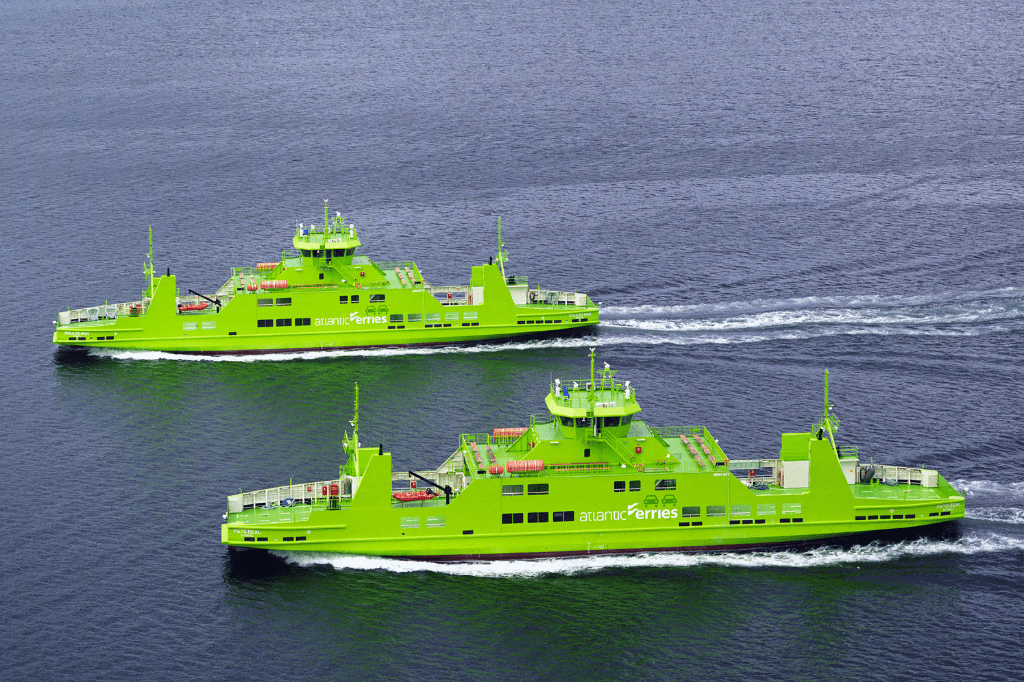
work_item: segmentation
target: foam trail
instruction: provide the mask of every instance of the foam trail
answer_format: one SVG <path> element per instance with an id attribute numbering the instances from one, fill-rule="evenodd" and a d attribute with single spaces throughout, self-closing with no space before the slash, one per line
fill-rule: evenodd
<path id="1" fill-rule="evenodd" d="M 877 542 L 849 548 L 823 547 L 801 552 L 788 551 L 737 553 L 674 553 L 621 556 L 613 555 L 567 558 L 448 564 L 358 556 L 277 551 L 273 552 L 289 562 L 303 567 L 328 565 L 340 570 L 379 570 L 395 573 L 428 572 L 486 578 L 529 578 L 553 574 L 572 575 L 592 573 L 614 568 L 698 568 L 704 566 L 718 566 L 742 569 L 800 569 L 846 565 L 877 564 L 908 559 L 945 555 L 968 555 L 1024 551 L 1024 538 L 986 534 L 966 537 L 956 540 L 932 540 L 924 538 L 908 542 L 885 544 Z"/>
<path id="2" fill-rule="evenodd" d="M 964 495 L 966 499 L 988 497 L 1004 499 L 1024 499 L 1024 482 L 987 481 L 983 480 L 974 481 L 965 479 L 957 479 L 950 482 L 953 487 Z"/>
<path id="3" fill-rule="evenodd" d="M 885 308 L 923 307 L 944 304 L 978 304 L 983 301 L 996 300 L 990 307 L 1016 309 L 1020 307 L 1013 302 L 1003 300 L 1024 298 L 1024 288 L 1008 287 L 999 289 L 977 292 L 946 293 L 917 295 L 868 295 L 805 297 L 786 299 L 757 299 L 750 301 L 734 301 L 694 304 L 622 306 L 611 305 L 601 307 L 602 315 L 618 316 L 641 315 L 669 315 L 674 316 L 699 314 L 748 313 L 785 310 L 809 310 L 827 308 L 844 308 L 853 309 L 869 307 Z"/>
<path id="4" fill-rule="evenodd" d="M 984 521 L 990 521 L 1018 525 L 1024 525 L 1024 509 L 1015 507 L 968 507 L 966 510 L 966 518 Z"/>

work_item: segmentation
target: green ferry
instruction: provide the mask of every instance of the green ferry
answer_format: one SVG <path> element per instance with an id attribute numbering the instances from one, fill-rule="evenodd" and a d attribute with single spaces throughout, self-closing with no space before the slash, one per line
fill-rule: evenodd
<path id="1" fill-rule="evenodd" d="M 200 353 L 257 353 L 376 346 L 467 343 L 533 335 L 568 333 L 599 324 L 599 307 L 584 293 L 531 288 L 527 277 L 505 273 L 506 254 L 498 219 L 498 255 L 487 264 L 472 267 L 469 285 L 431 286 L 413 261 L 376 263 L 355 251 L 361 245 L 355 227 L 338 214 L 332 219 L 325 201 L 323 226 L 298 225 L 292 241 L 294 251 L 277 261 L 232 269 L 231 278 L 211 296 L 191 290 L 182 295 L 169 268 L 164 276 L 154 276 L 152 230 L 148 260 L 143 267 L 148 285 L 141 301 L 101 305 L 59 312 L 52 341 L 59 346 Z"/>
<path id="2" fill-rule="evenodd" d="M 391 454 L 380 447 L 362 447 L 358 429 L 358 385 L 353 433 L 344 435 L 345 460 L 336 478 L 229 495 L 221 533 L 221 543 L 234 547 L 310 551 L 446 561 L 506 559 L 620 553 L 745 550 L 790 546 L 881 531 L 914 529 L 964 517 L 964 498 L 934 470 L 861 461 L 856 446 L 835 444 L 839 421 L 828 399 L 828 370 L 825 374 L 824 414 L 808 432 L 782 433 L 779 453 L 753 460 L 731 459 L 704 426 L 652 427 L 642 421 L 634 387 L 617 380 L 608 365 L 595 376 L 593 349 L 589 378 L 572 381 L 553 380 L 545 399 L 548 415 L 531 417 L 529 426 L 496 428 L 490 433 L 461 434 L 456 452 L 434 471 L 393 471 Z"/>

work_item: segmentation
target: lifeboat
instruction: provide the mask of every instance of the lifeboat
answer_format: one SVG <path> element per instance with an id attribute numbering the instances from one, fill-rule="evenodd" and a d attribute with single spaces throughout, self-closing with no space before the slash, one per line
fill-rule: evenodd
<path id="1" fill-rule="evenodd" d="M 178 309 L 179 312 L 197 311 L 202 310 L 208 307 L 210 303 L 204 302 L 200 303 L 180 305 L 179 304 Z"/>
<path id="2" fill-rule="evenodd" d="M 402 502 L 421 501 L 430 500 L 437 496 L 436 492 L 432 490 L 410 490 L 408 491 L 398 491 L 392 493 L 392 497 L 397 500 Z"/>
<path id="3" fill-rule="evenodd" d="M 507 470 L 509 473 L 530 472 L 538 472 L 543 470 L 544 466 L 543 460 L 509 460 L 507 463 Z"/>
<path id="4" fill-rule="evenodd" d="M 528 431 L 528 427 L 515 427 L 509 428 L 495 428 L 493 432 L 493 438 L 510 438 L 514 439 L 520 437 Z"/>

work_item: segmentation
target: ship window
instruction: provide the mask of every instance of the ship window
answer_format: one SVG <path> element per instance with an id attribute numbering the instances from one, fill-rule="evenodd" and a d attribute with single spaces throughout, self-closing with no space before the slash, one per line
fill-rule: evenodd
<path id="1" fill-rule="evenodd" d="M 273 305 L 273 298 L 257 298 L 257 307 L 267 307 Z"/>
<path id="2" fill-rule="evenodd" d="M 549 518 L 549 513 L 545 511 L 546 512 L 532 512 L 528 514 L 528 523 L 544 523 L 548 522 Z"/>
<path id="3" fill-rule="evenodd" d="M 574 425 L 574 421 L 572 417 L 560 416 L 561 424 L 564 426 L 570 427 Z"/>
<path id="4" fill-rule="evenodd" d="M 305 257 L 310 257 L 312 252 L 309 250 L 301 250 L 302 255 Z"/>
<path id="5" fill-rule="evenodd" d="M 603 425 L 607 427 L 615 427 L 619 426 L 620 422 L 620 416 L 612 416 L 610 417 L 605 417 Z"/>
<path id="6" fill-rule="evenodd" d="M 191 330 L 195 330 L 198 328 L 198 324 L 195 322 L 184 322 L 183 325 L 183 330 L 186 331 Z"/>
<path id="7" fill-rule="evenodd" d="M 310 326 L 311 322 L 311 318 L 295 318 L 295 326 Z"/>
<path id="8" fill-rule="evenodd" d="M 201 329 L 216 329 L 216 321 L 203 321 L 201 325 Z M 114 337 L 109 337 L 112 338 Z"/>
<path id="9" fill-rule="evenodd" d="M 289 306 L 292 304 L 292 300 L 289 296 L 284 298 L 277 298 L 275 302 L 277 306 Z"/>
<path id="10" fill-rule="evenodd" d="M 680 516 L 684 518 L 695 517 L 700 517 L 700 506 L 690 506 L 688 507 L 680 507 Z"/>
<path id="11" fill-rule="evenodd" d="M 574 511 L 563 511 L 563 522 L 570 522 L 574 521 Z"/>
<path id="12" fill-rule="evenodd" d="M 339 296 L 339 304 L 347 304 L 349 299 L 348 295 L 343 295 Z"/>
<path id="13" fill-rule="evenodd" d="M 625 492 L 625 481 L 615 481 L 613 485 L 614 492 Z"/>
<path id="14" fill-rule="evenodd" d="M 632 415 L 621 416 L 620 424 L 624 426 L 630 424 L 632 419 Z"/>
<path id="15" fill-rule="evenodd" d="M 257 327 L 273 327 L 273 320 L 269 319 L 261 319 L 257 321 Z"/>
<path id="16" fill-rule="evenodd" d="M 370 303 L 377 303 L 385 301 L 385 294 L 371 294 L 369 300 Z"/>
<path id="17" fill-rule="evenodd" d="M 512 520 L 513 514 L 511 513 L 506 513 L 502 514 L 502 523 L 505 524 L 512 524 Z"/>
<path id="18" fill-rule="evenodd" d="M 408 315 L 408 322 L 418 322 L 422 321 L 422 313 L 413 313 Z"/>
<path id="19" fill-rule="evenodd" d="M 513 513 L 513 518 L 512 522 L 515 523 L 523 523 L 523 514 L 521 513 Z"/>
<path id="20" fill-rule="evenodd" d="M 463 314 L 463 319 L 470 320 L 474 320 L 478 318 L 478 313 L 475 311 L 468 311 Z"/>
<path id="21" fill-rule="evenodd" d="M 781 514 L 797 514 L 801 513 L 801 503 L 782 503 Z"/>
<path id="22" fill-rule="evenodd" d="M 289 318 L 285 318 L 283 319 L 276 319 L 276 326 L 279 327 L 291 326 L 293 321 Z"/>
<path id="23" fill-rule="evenodd" d="M 630 481 L 629 487 L 631 492 L 640 491 L 641 487 L 641 483 L 638 479 L 634 481 Z"/>
<path id="24" fill-rule="evenodd" d="M 502 496 L 508 496 L 523 495 L 523 485 L 502 485 Z"/>
<path id="25" fill-rule="evenodd" d="M 458 320 L 459 318 L 459 313 L 457 312 L 446 312 L 445 315 L 445 319 L 446 321 L 453 320 Z"/>
<path id="26" fill-rule="evenodd" d="M 426 516 L 426 528 L 441 528 L 445 527 L 446 523 L 446 516 Z"/>
<path id="27" fill-rule="evenodd" d="M 440 313 L 426 313 L 425 320 L 429 322 L 440 321 Z"/>
<path id="28" fill-rule="evenodd" d="M 676 490 L 676 479 L 661 479 L 655 481 L 654 489 L 655 491 L 662 490 Z"/>
<path id="29" fill-rule="evenodd" d="M 360 297 L 360 295 L 351 295 L 350 300 L 351 304 L 355 304 L 359 303 Z"/>
<path id="30" fill-rule="evenodd" d="M 415 516 L 413 517 L 401 517 L 401 528 L 420 528 L 420 517 Z"/>
<path id="31" fill-rule="evenodd" d="M 549 484 L 528 484 L 527 489 L 527 493 L 530 495 L 545 495 L 549 493 Z"/>
<path id="32" fill-rule="evenodd" d="M 391 314 L 389 320 L 392 323 L 401 323 L 405 320 L 403 314 Z"/>
<path id="33" fill-rule="evenodd" d="M 757 504 L 757 515 L 776 515 L 776 506 L 773 502 L 769 504 Z"/>
<path id="34" fill-rule="evenodd" d="M 749 516 L 751 513 L 751 505 L 748 504 L 744 505 L 732 505 L 731 516 Z"/>
<path id="35" fill-rule="evenodd" d="M 709 517 L 716 517 L 725 516 L 725 505 L 708 505 L 706 515 Z"/>
<path id="36" fill-rule="evenodd" d="M 591 426 L 591 419 L 588 417 L 581 418 L 576 418 L 576 428 L 585 428 Z"/>

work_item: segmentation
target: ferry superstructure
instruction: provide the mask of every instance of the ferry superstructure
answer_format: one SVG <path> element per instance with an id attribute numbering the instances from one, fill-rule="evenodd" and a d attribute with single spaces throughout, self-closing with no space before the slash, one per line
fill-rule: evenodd
<path id="1" fill-rule="evenodd" d="M 357 389 L 355 431 L 343 441 L 346 459 L 335 478 L 229 495 L 221 533 L 222 543 L 234 547 L 328 552 L 451 561 L 670 551 L 715 551 L 781 547 L 889 530 L 913 529 L 963 518 L 964 498 L 936 470 L 861 461 L 857 447 L 835 444 L 839 422 L 829 401 L 826 369 L 824 414 L 809 431 L 782 434 L 779 451 L 753 460 L 732 460 L 704 426 L 652 427 L 639 418 L 640 407 L 630 382 L 619 383 L 609 367 L 595 376 L 592 351 L 590 378 L 552 382 L 545 398 L 548 416 L 532 417 L 528 426 L 495 428 L 492 432 L 460 434 L 456 451 L 433 471 L 395 471 L 383 445 L 365 447 L 359 442 Z"/>
<path id="2" fill-rule="evenodd" d="M 140 301 L 69 309 L 59 313 L 52 341 L 60 347 L 101 348 L 199 353 L 259 353 L 359 347 L 465 343 L 574 332 L 599 324 L 599 308 L 586 293 L 532 288 L 526 276 L 506 274 L 507 253 L 502 242 L 499 218 L 497 259 L 472 268 L 468 285 L 431 286 L 413 261 L 378 263 L 355 253 L 361 244 L 355 226 L 338 215 L 331 218 L 325 201 L 323 226 L 298 225 L 292 240 L 293 252 L 276 261 L 232 269 L 231 278 L 212 295 L 179 291 L 175 274 L 154 275 L 151 230 L 150 251 L 144 269 L 148 286 Z"/>

